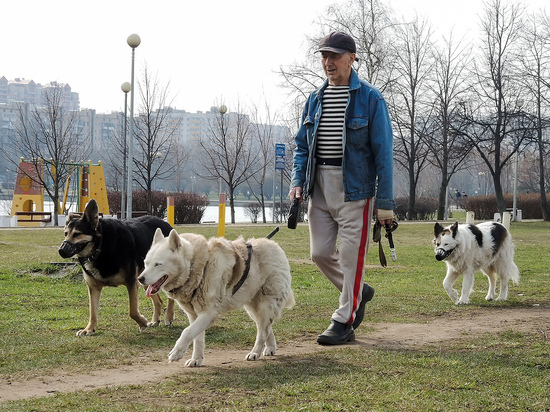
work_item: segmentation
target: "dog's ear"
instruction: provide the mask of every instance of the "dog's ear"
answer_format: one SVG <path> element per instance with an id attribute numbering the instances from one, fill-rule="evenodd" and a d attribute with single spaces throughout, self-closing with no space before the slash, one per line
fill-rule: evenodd
<path id="1" fill-rule="evenodd" d="M 436 222 L 434 226 L 434 236 L 437 238 L 439 234 L 443 232 L 444 230 L 443 226 Z"/>
<path id="2" fill-rule="evenodd" d="M 83 218 L 88 221 L 88 222 L 94 230 L 97 228 L 99 221 L 99 214 L 97 202 L 96 203 L 95 199 L 90 199 L 90 200 L 86 205 L 83 215 Z"/>
<path id="3" fill-rule="evenodd" d="M 164 234 L 163 234 L 161 229 L 159 228 L 157 228 L 154 235 L 153 241 L 152 243 L 154 244 L 159 242 L 164 239 Z"/>
<path id="4" fill-rule="evenodd" d="M 455 238 L 458 230 L 458 221 L 454 223 L 451 227 L 452 237 Z"/>
<path id="5" fill-rule="evenodd" d="M 168 237 L 169 239 L 168 246 L 169 244 L 169 249 L 173 252 L 177 251 L 180 248 L 182 244 L 181 238 L 175 229 L 172 229 Z"/>

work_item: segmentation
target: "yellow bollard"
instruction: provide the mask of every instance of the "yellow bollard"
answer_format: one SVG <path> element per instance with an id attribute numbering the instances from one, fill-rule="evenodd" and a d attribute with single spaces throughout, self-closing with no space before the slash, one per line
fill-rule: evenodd
<path id="1" fill-rule="evenodd" d="M 174 198 L 173 196 L 169 196 L 168 198 L 167 196 L 167 221 L 173 228 L 174 226 L 175 215 L 174 206 Z"/>
<path id="2" fill-rule="evenodd" d="M 218 233 L 218 237 L 224 237 L 225 235 L 225 214 L 226 198 L 226 194 L 224 193 L 220 193 L 219 196 L 219 214 Z"/>

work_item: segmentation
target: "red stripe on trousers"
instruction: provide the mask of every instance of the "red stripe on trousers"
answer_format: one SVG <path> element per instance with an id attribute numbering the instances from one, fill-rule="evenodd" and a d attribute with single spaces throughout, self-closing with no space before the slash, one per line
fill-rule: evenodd
<path id="1" fill-rule="evenodd" d="M 370 203 L 371 199 L 368 197 L 363 213 L 363 225 L 362 229 L 361 238 L 357 260 L 357 264 L 355 277 L 355 281 L 353 293 L 353 302 L 352 313 L 353 315 L 350 320 L 349 324 L 353 323 L 355 315 L 354 315 L 358 305 L 357 300 L 362 281 L 362 277 L 364 269 L 364 263 L 366 247 L 368 239 L 369 231 L 369 224 L 370 215 L 369 217 Z"/>

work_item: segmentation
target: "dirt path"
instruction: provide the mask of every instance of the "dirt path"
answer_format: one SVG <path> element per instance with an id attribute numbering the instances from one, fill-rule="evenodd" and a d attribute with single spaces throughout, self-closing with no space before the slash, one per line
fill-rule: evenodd
<path id="1" fill-rule="evenodd" d="M 446 342 L 472 338 L 487 333 L 496 333 L 511 330 L 519 332 L 541 334 L 543 340 L 550 339 L 550 307 L 533 307 L 531 308 L 480 308 L 467 314 L 458 312 L 442 317 L 431 319 L 426 323 L 404 324 L 367 324 L 356 332 L 356 340 L 354 344 L 370 348 L 392 348 L 417 349 L 429 345 L 439 345 Z M 156 382 L 175 373 L 193 373 L 193 369 L 184 367 L 182 362 L 177 363 L 138 361 L 134 364 L 113 369 L 101 369 L 85 374 L 71 374 L 62 371 L 24 381 L 16 381 L 0 380 L 0 401 L 13 400 L 52 395 L 56 393 L 83 390 L 92 390 L 112 386 L 136 385 Z M 207 350 L 205 367 L 250 367 L 270 361 L 263 358 L 257 362 L 248 362 L 244 360 L 247 350 Z M 336 349 L 316 344 L 314 335 L 279 346 L 278 357 L 294 357 L 319 351 Z"/>

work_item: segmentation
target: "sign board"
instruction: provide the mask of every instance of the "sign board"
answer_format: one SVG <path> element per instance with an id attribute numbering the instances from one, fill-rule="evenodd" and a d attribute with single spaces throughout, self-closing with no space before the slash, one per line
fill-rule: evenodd
<path id="1" fill-rule="evenodd" d="M 278 170 L 284 170 L 285 168 L 285 144 L 281 144 L 277 143 L 276 145 L 275 143 L 275 169 Z"/>

